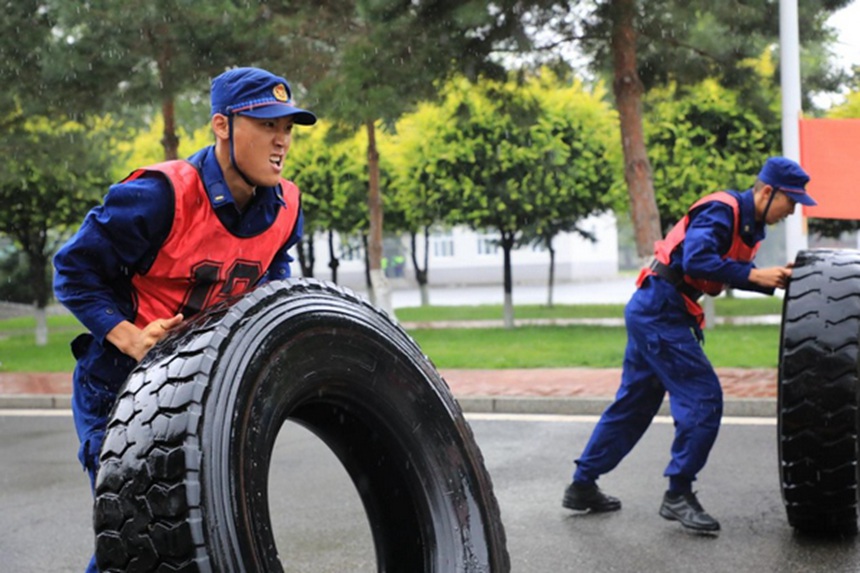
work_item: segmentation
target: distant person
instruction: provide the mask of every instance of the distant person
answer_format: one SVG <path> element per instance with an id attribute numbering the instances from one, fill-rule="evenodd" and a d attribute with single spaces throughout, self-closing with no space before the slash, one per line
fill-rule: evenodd
<path id="1" fill-rule="evenodd" d="M 186 160 L 168 161 L 140 169 L 110 188 L 102 204 L 89 212 L 78 232 L 60 249 L 55 258 L 55 295 L 89 331 L 71 342 L 77 363 L 73 379 L 72 413 L 80 442 L 79 459 L 89 475 L 93 489 L 108 417 L 121 385 L 148 350 L 186 318 L 225 298 L 239 295 L 263 281 L 290 277 L 288 249 L 301 238 L 302 218 L 299 189 L 281 176 L 294 125 L 312 125 L 317 121 L 313 113 L 294 106 L 288 82 L 282 78 L 259 68 L 236 68 L 217 76 L 211 83 L 211 126 L 216 143 L 199 151 Z M 97 571 L 93 558 L 87 571 Z"/>
<path id="2" fill-rule="evenodd" d="M 768 226 L 778 222 L 794 212 L 796 204 L 817 205 L 805 189 L 810 177 L 797 163 L 781 156 L 766 160 L 752 189 L 743 192 L 725 191 L 709 194 L 692 205 L 685 217 L 655 247 L 654 261 L 638 275 L 637 289 L 624 310 L 628 338 L 620 387 L 613 403 L 604 411 L 576 465 L 572 483 L 565 490 L 562 505 L 567 509 L 600 512 L 620 510 L 621 501 L 601 491 L 596 483 L 599 477 L 614 469 L 636 444 L 650 424 L 668 391 L 675 432 L 670 462 L 665 471 L 669 484 L 658 513 L 667 520 L 678 521 L 685 527 L 698 532 L 718 532 L 721 524 L 703 509 L 691 487 L 705 464 L 718 433 L 723 409 L 722 390 L 717 375 L 702 349 L 704 314 L 698 302 L 703 293 L 715 296 L 727 287 L 773 294 L 775 288 L 785 288 L 791 274 L 790 265 L 759 269 L 752 262 Z"/>

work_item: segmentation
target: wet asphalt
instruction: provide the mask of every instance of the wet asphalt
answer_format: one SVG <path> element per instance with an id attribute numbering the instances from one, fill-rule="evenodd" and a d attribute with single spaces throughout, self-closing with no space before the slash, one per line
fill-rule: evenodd
<path id="1" fill-rule="evenodd" d="M 672 425 L 658 418 L 631 455 L 600 482 L 605 490 L 622 499 L 622 510 L 613 514 L 576 514 L 559 506 L 572 466 L 571 460 L 583 448 L 595 421 L 594 417 L 471 415 L 469 419 L 493 482 L 508 540 L 512 571 L 525 573 L 578 571 L 613 572 L 827 572 L 860 570 L 860 543 L 857 538 L 841 540 L 811 538 L 797 534 L 787 523 L 780 495 L 774 419 L 761 418 L 726 419 L 709 462 L 696 485 L 702 505 L 723 524 L 717 537 L 696 536 L 657 515 L 665 483 L 662 472 L 667 462 Z M 66 411 L 51 412 L 3 411 L 0 420 L 0 570 L 20 572 L 82 571 L 92 546 L 89 485 L 75 458 L 76 440 L 71 419 Z M 286 572 L 376 572 L 370 531 L 357 493 L 339 462 L 320 440 L 297 425 L 287 423 L 277 442 L 270 477 L 271 519 Z"/>

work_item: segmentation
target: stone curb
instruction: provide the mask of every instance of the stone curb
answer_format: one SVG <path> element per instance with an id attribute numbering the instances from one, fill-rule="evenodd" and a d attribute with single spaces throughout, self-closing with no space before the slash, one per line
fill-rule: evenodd
<path id="1" fill-rule="evenodd" d="M 541 414 L 568 415 L 600 415 L 612 402 L 613 398 L 557 397 L 470 396 L 457 399 L 465 413 Z M 777 413 L 776 400 L 771 398 L 725 398 L 723 416 L 740 417 L 776 417 Z M 665 399 L 657 415 L 670 415 L 668 399 Z"/>
<path id="2" fill-rule="evenodd" d="M 600 415 L 611 402 L 613 398 L 555 397 L 477 396 L 464 396 L 456 399 L 465 413 L 543 414 L 560 415 Z M 71 395 L 32 394 L 0 395 L 0 409 L 71 409 Z M 766 398 L 751 398 L 747 399 L 727 398 L 724 402 L 724 416 L 743 417 L 776 417 L 776 399 Z M 658 415 L 669 415 L 668 400 L 664 400 Z"/>
<path id="3" fill-rule="evenodd" d="M 8 395 L 0 395 L 0 409 L 71 409 L 71 396 L 64 394 L 12 394 Z"/>

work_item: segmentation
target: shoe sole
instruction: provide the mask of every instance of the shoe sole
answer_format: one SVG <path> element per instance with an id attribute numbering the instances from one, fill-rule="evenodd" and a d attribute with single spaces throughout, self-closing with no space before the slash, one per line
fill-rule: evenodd
<path id="1" fill-rule="evenodd" d="M 562 504 L 564 508 L 576 511 L 590 511 L 596 513 L 600 513 L 616 511 L 621 509 L 621 503 L 615 504 L 608 506 L 580 506 L 570 503 L 565 500 Z"/>
<path id="2" fill-rule="evenodd" d="M 662 517 L 670 521 L 677 521 L 685 528 L 696 533 L 713 534 L 717 534 L 720 530 L 720 526 L 712 527 L 704 527 L 692 525 L 685 522 L 676 514 L 670 510 L 661 507 L 659 514 Z"/>

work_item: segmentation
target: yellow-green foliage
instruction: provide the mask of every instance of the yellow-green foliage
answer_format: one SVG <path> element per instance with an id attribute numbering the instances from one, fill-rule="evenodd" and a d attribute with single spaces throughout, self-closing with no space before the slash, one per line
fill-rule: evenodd
<path id="1" fill-rule="evenodd" d="M 739 104 L 736 93 L 723 87 L 716 80 L 706 80 L 681 92 L 675 85 L 654 89 L 648 95 L 649 112 L 646 116 L 645 129 L 649 157 L 652 167 L 655 193 L 664 228 L 679 218 L 694 201 L 705 194 L 724 189 L 745 190 L 751 186 L 764 159 L 775 151 L 775 142 L 759 117 Z"/>
<path id="2" fill-rule="evenodd" d="M 367 169 L 367 135 L 365 128 L 340 140 L 334 136 L 332 125 L 323 119 L 310 128 L 298 127 L 293 130 L 293 138 L 283 176 L 294 181 L 302 191 L 305 222 L 305 234 L 309 235 L 318 230 L 334 230 L 344 235 L 351 233 L 366 223 Z"/>
<path id="3" fill-rule="evenodd" d="M 517 212 L 528 213 L 536 207 L 535 201 L 525 197 L 539 190 L 547 196 L 557 192 L 559 187 L 590 186 L 606 193 L 607 179 L 612 178 L 610 186 L 623 183 L 620 144 L 617 137 L 617 115 L 611 108 L 604 85 L 586 86 L 580 79 L 563 79 L 546 67 L 523 78 L 512 76 L 505 81 L 482 79 L 474 83 L 462 77 L 454 78 L 441 87 L 439 103 L 420 103 L 414 112 L 402 116 L 396 124 L 395 134 L 380 141 L 380 153 L 390 161 L 394 200 L 412 226 L 440 222 L 449 213 L 456 213 L 469 200 L 474 200 L 475 206 L 512 221 Z M 592 167 L 600 163 L 602 173 L 596 173 L 581 162 L 576 182 L 568 176 L 563 185 L 558 180 L 563 169 L 583 160 Z M 571 142 L 560 134 L 574 134 Z"/>
<path id="4" fill-rule="evenodd" d="M 860 91 L 854 91 L 847 94 L 845 101 L 841 104 L 829 109 L 826 115 L 828 118 L 841 119 L 847 119 L 860 118 Z"/>
<path id="5" fill-rule="evenodd" d="M 164 161 L 164 149 L 161 142 L 164 135 L 164 120 L 162 114 L 157 114 L 152 120 L 147 129 L 141 130 L 131 139 L 116 141 L 115 145 L 124 160 L 116 164 L 112 174 L 114 180 L 120 180 L 136 169 L 145 166 Z M 176 130 L 179 140 L 178 157 L 187 157 L 202 148 L 213 143 L 210 125 L 207 124 L 190 133 L 181 127 Z"/>
<path id="6" fill-rule="evenodd" d="M 48 117 L 44 116 L 29 116 L 24 123 L 24 132 L 35 135 L 49 132 L 54 137 L 60 138 L 67 136 L 85 137 L 91 141 L 90 145 L 94 146 L 95 142 L 110 141 L 112 132 L 117 128 L 117 122 L 110 116 L 89 116 L 84 123 L 68 119 L 64 120 L 55 116 Z M 60 155 L 63 159 L 67 158 L 68 153 Z"/>

